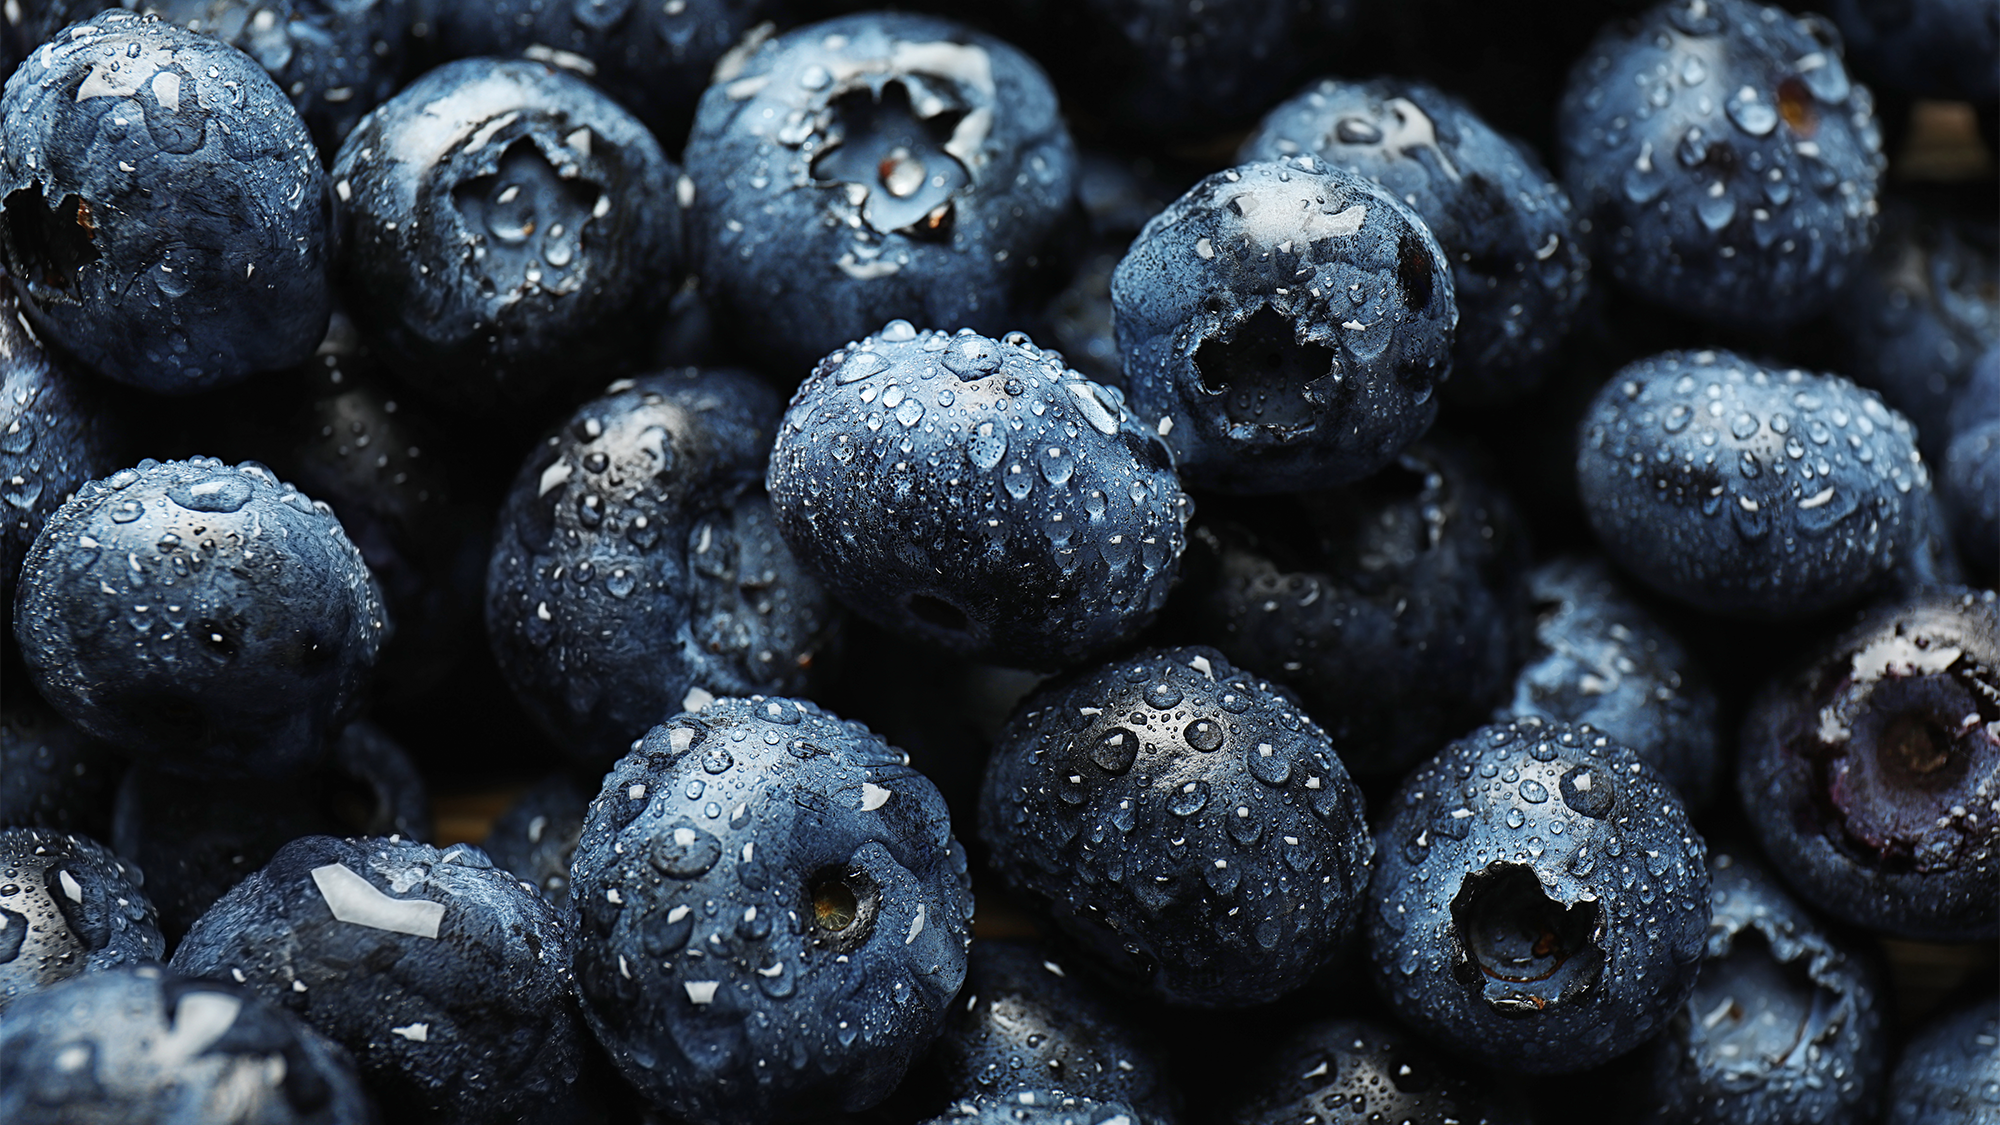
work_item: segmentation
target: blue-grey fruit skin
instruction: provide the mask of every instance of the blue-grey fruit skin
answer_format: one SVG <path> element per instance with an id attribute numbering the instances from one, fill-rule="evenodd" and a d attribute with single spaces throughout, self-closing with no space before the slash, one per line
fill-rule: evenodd
<path id="1" fill-rule="evenodd" d="M 1534 716 L 1546 721 L 1589 725 L 1635 751 L 1680 793 L 1690 812 L 1697 815 L 1709 805 L 1721 775 L 1722 751 L 1717 697 L 1700 665 L 1663 623 L 1625 591 L 1601 556 L 1568 556 L 1539 565 L 1528 576 L 1529 595 L 1537 613 L 1532 651 L 1515 680 L 1512 699 L 1495 717 L 1496 721 Z"/>
<path id="2" fill-rule="evenodd" d="M 1824 9 L 1839 27 L 1858 70 L 1885 87 L 1916 95 L 1992 106 L 2000 97 L 2000 17 L 1986 0 L 1829 0 Z"/>
<path id="3" fill-rule="evenodd" d="M 143 889 L 144 877 L 140 870 L 88 837 L 30 828 L 0 828 L 0 868 L 5 885 L 0 887 L 0 1012 L 9 1012 L 20 999 L 76 975 L 162 959 L 166 949 L 154 906 Z"/>
<path id="4" fill-rule="evenodd" d="M 718 699 L 656 727 L 609 773 L 589 812 L 572 867 L 572 908 L 577 918 L 576 972 L 586 1018 L 626 1079 L 657 1107 L 697 1125 L 803 1121 L 870 1108 L 892 1092 L 914 1058 L 933 1041 L 964 978 L 973 904 L 966 862 L 937 789 L 869 729 L 795 700 L 753 696 Z"/>
<path id="5" fill-rule="evenodd" d="M 896 317 L 952 329 L 969 326 L 994 335 L 1013 329 L 1032 305 L 1025 292 L 1059 252 L 1053 241 L 1073 219 L 1077 156 L 1046 74 L 1021 51 L 989 35 L 933 15 L 872 12 L 799 27 L 723 60 L 701 102 L 685 154 L 689 241 L 704 287 L 738 323 L 738 342 L 795 378 L 826 353 Z"/>
<path id="6" fill-rule="evenodd" d="M 1947 419 L 1950 437 L 1940 470 L 1940 489 L 1953 522 L 1955 541 L 1969 564 L 1990 584 L 2000 571 L 2000 342 L 1986 348 Z"/>
<path id="7" fill-rule="evenodd" d="M 1310 155 L 1283 162 L 1256 163 L 1207 176 L 1146 225 L 1114 272 L 1111 286 L 1115 326 L 1133 412 L 1170 442 L 1183 476 L 1195 485 L 1240 493 L 1266 493 L 1332 486 L 1368 476 L 1429 427 L 1436 416 L 1435 388 L 1449 375 L 1457 312 L 1450 263 L 1421 217 L 1400 199 L 1356 172 L 1323 164 Z"/>
<path id="8" fill-rule="evenodd" d="M 101 393 L 48 354 L 22 317 L 20 299 L 8 288 L 0 291 L 0 619 L 10 623 L 16 578 L 23 559 L 47 518 L 87 481 L 115 471 L 122 432 Z"/>
<path id="9" fill-rule="evenodd" d="M 1592 729 L 1525 719 L 1472 732 L 1411 774 L 1380 819 L 1375 881 L 1368 897 L 1366 925 L 1377 985 L 1398 1017 L 1432 1041 L 1506 1070 L 1544 1075 L 1578 1072 L 1628 1052 L 1658 1032 L 1693 989 L 1711 913 L 1705 846 L 1671 787 L 1633 752 Z"/>
<path id="10" fill-rule="evenodd" d="M 348 1054 L 284 1011 L 232 982 L 189 979 L 154 964 L 85 975 L 23 1000 L 0 1018 L 0 1117 L 13 1125 L 75 1125 L 79 1123 L 146 1122 L 156 1125 L 373 1125 L 378 1119 Z"/>
<path id="11" fill-rule="evenodd" d="M 1167 449 L 1125 407 L 1118 394 L 1069 370 L 1059 352 L 1043 351 L 1019 333 L 997 340 L 971 332 L 920 331 L 900 320 L 826 357 L 797 391 L 779 429 L 766 481 L 780 528 L 800 558 L 849 606 L 893 631 L 986 661 L 1046 671 L 1072 665 L 1135 637 L 1163 606 L 1177 572 L 1191 503 L 1182 492 Z"/>
<path id="12" fill-rule="evenodd" d="M 1709 613 L 1794 620 L 1831 609 L 1867 593 L 1918 550 L 1925 531 L 1931 476 L 1916 447 L 1913 428 L 1874 394 L 1839 376 L 1771 368 L 1728 352 L 1665 352 L 1621 368 L 1601 389 L 1579 424 L 1578 485 L 1589 520 L 1608 556 L 1659 592 Z"/>
<path id="13" fill-rule="evenodd" d="M 162 394 L 202 391 L 300 362 L 317 346 L 331 314 L 332 193 L 309 134 L 285 95 L 253 60 L 231 47 L 153 17 L 112 10 L 61 32 L 17 67 L 0 100 L 0 253 L 27 316 L 46 340 L 108 378 Z"/>
<path id="14" fill-rule="evenodd" d="M 655 310 L 664 306 L 680 263 L 680 217 L 673 186 L 678 173 L 641 122 L 579 77 L 533 59 L 474 58 L 448 63 L 417 79 L 366 117 L 343 142 L 330 174 L 340 206 L 345 298 L 368 343 L 403 379 L 441 400 L 486 414 L 527 408 L 561 388 L 577 392 L 638 346 Z"/>
<path id="15" fill-rule="evenodd" d="M 23 566 L 14 626 L 29 673 L 41 694 L 77 726 L 126 752 L 192 771 L 274 775 L 318 759 L 352 710 L 388 628 L 378 586 L 328 507 L 293 490 L 255 461 L 232 467 L 209 458 L 159 463 L 148 459 L 85 486 L 48 520 Z"/>
<path id="16" fill-rule="evenodd" d="M 2000 1122 L 2000 1005 L 1990 991 L 1971 997 L 1931 1017 L 1907 1042 L 1888 1086 L 1884 1125 L 1993 1125 Z"/>
<path id="17" fill-rule="evenodd" d="M 494 863 L 535 886 L 559 910 L 565 910 L 569 901 L 569 873 L 591 799 L 566 772 L 548 776 L 524 792 L 493 824 L 482 846 Z"/>
<path id="18" fill-rule="evenodd" d="M 1593 224 L 1598 247 L 1593 256 L 1623 288 L 1643 299 L 1713 323 L 1770 335 L 1823 309 L 1872 244 L 1885 159 L 1871 94 L 1845 72 L 1838 31 L 1821 15 L 1798 16 L 1748 0 L 1667 0 L 1636 18 L 1610 24 L 1573 68 L 1559 112 L 1563 178 L 1580 213 Z"/>
<path id="19" fill-rule="evenodd" d="M 828 644 L 837 618 L 830 598 L 787 550 L 758 484 L 781 409 L 778 392 L 743 370 L 690 368 L 615 382 L 542 442 L 522 464 L 498 520 L 487 571 L 486 621 L 499 667 L 523 705 L 574 758 L 602 770 L 665 717 L 683 709 L 692 690 L 721 696 L 763 690 L 801 690 L 817 653 Z"/>
<path id="20" fill-rule="evenodd" d="M 1879 603 L 1847 632 L 1813 653 L 1805 664 L 1772 680 L 1753 702 L 1741 733 L 1737 788 L 1765 854 L 1801 897 L 1832 916 L 1876 932 L 1926 941 L 1989 941 L 2000 934 L 2000 820 L 1990 814 L 2000 788 L 2000 601 L 1993 592 L 1945 588 Z"/>
<path id="21" fill-rule="evenodd" d="M 440 849 L 395 837 L 351 839 L 302 835 L 214 905 L 177 946 L 171 965 L 180 974 L 240 982 L 266 1002 L 285 1009 L 352 1052 L 375 1099 L 405 1115 L 467 1123 L 515 1121 L 541 1108 L 567 1102 L 579 1067 L 583 1029 L 574 1004 L 570 934 L 550 904 L 468 844 Z"/>
<path id="22" fill-rule="evenodd" d="M 955 1102 L 943 1115 L 928 1120 L 922 1125 L 1147 1125 L 1154 1120 L 1126 1103 L 1093 1099 L 1087 1096 L 1070 1094 L 1045 1088 L 1017 1090 L 1004 1095 L 980 1096 Z"/>
<path id="23" fill-rule="evenodd" d="M 1885 1016 L 1888 981 L 1873 947 L 1829 931 L 1784 891 L 1776 876 L 1746 854 L 1717 851 L 1710 856 L 1712 914 L 1704 966 L 1693 993 L 1644 1052 L 1646 1080 L 1629 1092 L 1639 1120 L 1677 1125 L 1863 1125 L 1873 1122 L 1890 1052 Z"/>
<path id="24" fill-rule="evenodd" d="M 1400 1027 L 1367 1019 L 1337 1019 L 1315 1023 L 1286 1037 L 1230 1112 L 1231 1125 L 1297 1125 L 1300 1121 L 1326 1125 L 1373 1125 L 1391 1121 L 1407 1125 L 1524 1125 L 1531 1120 L 1524 1108 L 1500 1092 L 1498 1085 L 1479 1071 L 1444 1055 Z"/>
<path id="25" fill-rule="evenodd" d="M 1024 701 L 996 743 L 982 790 L 978 821 L 996 871 L 1010 887 L 1047 911 L 1056 928 L 1098 968 L 1129 988 L 1190 1007 L 1241 1007 L 1267 1002 L 1298 988 L 1334 957 L 1360 908 L 1374 853 L 1361 796 L 1321 728 L 1278 687 L 1233 668 L 1214 648 L 1152 649 L 1057 681 Z"/>
<path id="26" fill-rule="evenodd" d="M 1425 222 L 1450 260 L 1460 318 L 1454 343 L 1452 377 L 1442 393 L 1452 402 L 1483 403 L 1519 397 L 1538 387 L 1588 291 L 1588 263 L 1567 195 L 1527 145 L 1497 133 L 1464 102 L 1424 82 L 1381 77 L 1364 83 L 1325 78 L 1272 110 L 1236 152 L 1239 163 L 1290 158 L 1309 152 L 1325 163 L 1355 171 L 1403 199 Z"/>

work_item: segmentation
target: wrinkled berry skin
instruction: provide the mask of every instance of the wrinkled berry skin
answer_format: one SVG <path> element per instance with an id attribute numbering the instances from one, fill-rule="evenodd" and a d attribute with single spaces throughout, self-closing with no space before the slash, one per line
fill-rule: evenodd
<path id="1" fill-rule="evenodd" d="M 1425 1042 L 1394 1025 L 1359 1019 L 1340 1019 L 1316 1023 L 1287 1037 L 1251 1082 L 1250 1091 L 1230 1112 L 1230 1125 L 1293 1125 L 1305 1121 L 1330 1125 L 1359 1125 L 1391 1122 L 1416 1125 L 1526 1125 L 1530 1117 L 1477 1071 L 1438 1053 Z"/>
<path id="2" fill-rule="evenodd" d="M 1213 648 L 1152 650 L 1059 680 L 1025 700 L 996 742 L 980 799 L 980 831 L 1003 881 L 1047 911 L 1059 932 L 1122 984 L 1175 1004 L 1212 1008 L 1261 1004 L 1296 989 L 1332 959 L 1359 909 L 1373 853 L 1360 795 L 1321 729 L 1274 686 L 1236 670 Z"/>
<path id="3" fill-rule="evenodd" d="M 1633 750 L 1678 791 L 1692 814 L 1708 807 L 1723 768 L 1717 697 L 1701 666 L 1671 632 L 1620 585 L 1607 564 L 1596 556 L 1572 556 L 1541 564 L 1528 575 L 1528 586 L 1537 616 L 1532 651 L 1515 679 L 1512 698 L 1495 721 L 1527 717 L 1593 727 Z"/>
<path id="4" fill-rule="evenodd" d="M 738 324 L 737 339 L 780 371 L 804 374 L 821 356 L 896 316 L 946 328 L 972 327 L 994 335 L 1017 327 L 1042 268 L 1054 265 L 1056 237 L 1067 230 L 1073 216 L 1077 157 L 1047 77 L 1025 53 L 987 34 L 933 15 L 870 12 L 801 27 L 761 44 L 746 58 L 725 58 L 701 102 L 685 154 L 689 239 L 704 285 Z"/>
<path id="5" fill-rule="evenodd" d="M 45 339 L 107 378 L 163 394 L 194 393 L 302 361 L 317 345 L 331 316 L 332 195 L 310 135 L 282 91 L 248 55 L 155 18 L 113 10 L 66 30 L 26 57 L 0 96 L 0 253 L 27 316 Z"/>
<path id="6" fill-rule="evenodd" d="M 45 521 L 85 482 L 114 472 L 122 432 L 99 392 L 48 354 L 21 318 L 21 303 L 11 290 L 0 291 L 0 619 L 11 623 L 13 592 L 21 563 Z"/>
<path id="7" fill-rule="evenodd" d="M 166 950 L 154 906 L 143 889 L 144 875 L 102 845 L 86 837 L 28 828 L 0 828 L 0 871 L 6 885 L 0 888 L 0 1012 L 9 1012 L 21 997 L 46 989 L 74 975 L 162 959 Z"/>
<path id="8" fill-rule="evenodd" d="M 1069 666 L 1130 639 L 1160 611 L 1176 575 L 1190 508 L 1164 446 L 1126 410 L 1117 394 L 1073 372 L 1058 353 L 1043 351 L 1017 333 L 997 341 L 963 329 L 956 336 L 894 320 L 877 334 L 830 354 L 798 390 L 779 429 L 766 484 L 786 540 L 847 605 L 895 632 L 984 660 L 1045 671 Z"/>
<path id="9" fill-rule="evenodd" d="M 378 1120 L 348 1055 L 284 1011 L 237 984 L 188 978 L 149 964 L 86 975 L 22 1000 L 0 1022 L 0 1117 L 13 1125 L 67 1125 L 141 1121 L 162 1125 L 373 1125 Z"/>
<path id="10" fill-rule="evenodd" d="M 2000 1049 L 1995 1046 L 2000 1034 L 2000 1014 L 1991 995 L 1976 995 L 1930 1018 L 1908 1041 L 1888 1087 L 1884 1125 L 1990 1125 L 2000 1118 L 2000 1107 L 1994 1093 L 2000 1081 Z"/>
<path id="11" fill-rule="evenodd" d="M 662 718 L 681 710 L 692 688 L 719 694 L 802 688 L 815 653 L 828 641 L 834 609 L 816 581 L 791 559 L 756 488 L 781 410 L 777 392 L 745 371 L 690 368 L 615 382 L 540 444 L 521 466 L 499 518 L 487 572 L 486 621 L 499 667 L 525 708 L 578 760 L 603 769 Z"/>
<path id="12" fill-rule="evenodd" d="M 1216 554 L 1212 585 L 1201 597 L 1195 635 L 1246 668 L 1282 681 L 1328 732 L 1348 769 L 1361 776 L 1398 776 L 1483 719 L 1502 701 L 1526 651 L 1531 623 L 1523 578 L 1528 556 L 1525 528 L 1508 497 L 1490 484 L 1486 466 L 1461 445 L 1426 438 L 1398 453 L 1390 467 L 1349 487 L 1230 504 L 1201 537 Z"/>
<path id="13" fill-rule="evenodd" d="M 233 468 L 213 459 L 146 462 L 87 484 L 47 522 L 24 566 L 16 607 L 16 635 L 37 690 L 74 723 L 133 756 L 152 756 L 181 769 L 271 775 L 317 759 L 352 710 L 387 628 L 376 583 L 328 507 L 296 492 L 254 461 Z"/>
<path id="14" fill-rule="evenodd" d="M 1756 618 L 1797 619 L 1834 608 L 1867 592 L 1918 549 L 1925 524 L 1919 507 L 1929 503 L 1930 478 L 1909 423 L 1873 394 L 1838 376 L 1768 368 L 1728 352 L 1666 352 L 1626 366 L 1605 383 L 1579 424 L 1578 487 L 1590 522 L 1607 555 L 1654 589 L 1706 612 Z"/>
<path id="15" fill-rule="evenodd" d="M 1834 916 L 1878 932 L 1930 941 L 1984 941 L 2000 934 L 2000 821 L 1990 811 L 2000 792 L 2000 608 L 1993 593 L 1946 589 L 1881 605 L 1799 671 L 1768 684 L 1744 721 L 1738 777 L 1739 792 L 1767 856 L 1803 898 Z"/>
<path id="16" fill-rule="evenodd" d="M 798 701 L 754 696 L 717 700 L 655 728 L 611 771 L 590 810 L 572 867 L 572 905 L 578 916 L 576 969 L 586 1017 L 623 1075 L 656 1105 L 697 1125 L 800 1121 L 869 1108 L 890 1094 L 911 1062 L 935 1038 L 964 978 L 972 905 L 966 862 L 937 789 L 869 729 Z"/>
<path id="17" fill-rule="evenodd" d="M 508 873 L 492 867 L 481 850 L 463 844 L 441 850 L 414 841 L 301 836 L 223 898 L 194 926 L 176 949 L 171 964 L 176 973 L 242 982 L 266 1002 L 288 1010 L 352 1052 L 373 1095 L 400 1115 L 468 1122 L 506 1122 L 566 1097 L 577 1073 L 582 1031 L 572 996 L 569 936 L 552 907 Z"/>
<path id="18" fill-rule="evenodd" d="M 1889 1033 L 1885 1025 L 1886 980 L 1873 948 L 1832 935 L 1784 891 L 1776 876 L 1744 856 L 1718 852 L 1710 856 L 1712 916 L 1704 965 L 1693 993 L 1643 1053 L 1645 1078 L 1631 1089 L 1633 1120 L 1681 1125 L 1864 1125 L 1873 1121 L 1889 1054 Z"/>
<path id="19" fill-rule="evenodd" d="M 1631 750 L 1586 727 L 1523 721 L 1485 727 L 1453 743 L 1407 778 L 1377 829 L 1377 873 L 1368 901 L 1366 926 L 1379 988 L 1399 1018 L 1434 1042 L 1509 1071 L 1554 1075 L 1587 1069 L 1633 1049 L 1657 1032 L 1694 987 L 1711 912 L 1704 847 L 1673 790 Z"/>
<path id="20" fill-rule="evenodd" d="M 1594 226 L 1601 250 L 1593 257 L 1630 293 L 1705 321 L 1769 335 L 1820 310 L 1858 266 L 1872 242 L 1885 157 L 1870 92 L 1850 79 L 1842 62 L 1839 35 L 1823 16 L 1797 16 L 1747 0 L 1667 0 L 1634 19 L 1611 23 L 1573 69 L 1559 112 L 1560 160 L 1571 199 Z"/>
<path id="21" fill-rule="evenodd" d="M 1497 133 L 1465 103 L 1427 83 L 1389 78 L 1360 83 L 1325 78 L 1271 111 L 1236 152 L 1239 163 L 1314 155 L 1325 164 L 1351 169 L 1407 202 L 1434 234 L 1452 267 L 1454 295 L 1460 314 L 1453 350 L 1452 377 L 1442 394 L 1453 402 L 1482 403 L 1519 397 L 1538 386 L 1587 294 L 1589 266 L 1567 196 L 1526 145 Z"/>
<path id="22" fill-rule="evenodd" d="M 679 263 L 679 210 L 673 194 L 676 172 L 644 125 L 581 79 L 539 61 L 477 58 L 448 63 L 412 83 L 362 121 L 342 145 L 330 175 L 341 204 L 345 297 L 370 346 L 404 379 L 444 401 L 490 414 L 528 406 L 629 353 L 656 308 L 664 305 Z"/>
<path id="23" fill-rule="evenodd" d="M 1269 493 L 1342 484 L 1375 472 L 1429 427 L 1436 415 L 1435 388 L 1448 376 L 1457 309 L 1449 263 L 1424 221 L 1397 197 L 1353 171 L 1327 166 L 1306 155 L 1289 162 L 1253 164 L 1207 176 L 1146 225 L 1112 275 L 1114 320 L 1132 411 L 1168 439 L 1184 478 L 1200 486 L 1241 493 Z"/>

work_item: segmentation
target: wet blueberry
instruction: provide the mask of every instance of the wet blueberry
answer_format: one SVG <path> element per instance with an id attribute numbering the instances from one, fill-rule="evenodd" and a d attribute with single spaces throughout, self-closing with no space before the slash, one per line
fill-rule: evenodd
<path id="1" fill-rule="evenodd" d="M 78 974 L 159 960 L 166 952 L 154 905 L 143 889 L 144 875 L 103 846 L 86 837 L 27 828 L 0 828 L 0 1012 L 10 1012 L 20 999 Z"/>
<path id="2" fill-rule="evenodd" d="M 495 820 L 483 846 L 494 863 L 536 886 L 549 901 L 561 911 L 569 901 L 569 873 L 591 799 L 568 774 L 554 774 L 529 788 Z"/>
<path id="3" fill-rule="evenodd" d="M 1974 995 L 1929 1018 L 1906 1043 L 1887 1090 L 1884 1125 L 1988 1125 L 2000 1111 L 2000 1013 L 1990 995 Z"/>
<path id="4" fill-rule="evenodd" d="M 1393 1025 L 1358 1018 L 1318 1022 L 1287 1037 L 1252 1081 L 1229 1117 L 1233 1125 L 1295 1125 L 1301 1121 L 1332 1125 L 1374 1125 L 1383 1121 L 1415 1125 L 1526 1125 L 1528 1114 L 1480 1072 L 1439 1053 L 1419 1039 Z"/>

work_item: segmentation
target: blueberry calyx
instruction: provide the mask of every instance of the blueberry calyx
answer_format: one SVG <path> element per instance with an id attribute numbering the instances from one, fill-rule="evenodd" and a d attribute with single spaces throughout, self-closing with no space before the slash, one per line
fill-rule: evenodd
<path id="1" fill-rule="evenodd" d="M 1597 986 L 1603 967 L 1603 912 L 1597 901 L 1585 900 L 1566 905 L 1549 898 L 1531 868 L 1513 864 L 1495 864 L 1466 878 L 1451 907 L 1459 947 L 1454 972 L 1458 980 L 1503 1017 L 1529 1017 L 1577 1000 Z"/>
<path id="2" fill-rule="evenodd" d="M 854 89 L 833 100 L 825 145 L 811 164 L 811 177 L 822 186 L 842 188 L 861 198 L 861 218 L 878 233 L 900 233 L 921 239 L 941 241 L 950 237 L 956 195 L 972 183 L 971 171 L 952 151 L 959 128 L 968 118 L 967 112 L 932 95 L 925 98 L 927 113 L 914 108 L 908 82 L 894 79 L 878 90 Z"/>
<path id="3" fill-rule="evenodd" d="M 6 237 L 0 239 L 9 272 L 27 282 L 35 301 L 79 303 L 76 294 L 78 274 L 82 267 L 101 256 L 94 242 L 97 229 L 90 203 L 72 192 L 50 206 L 40 182 L 33 183 L 10 194 L 1 210 L 6 218 Z M 35 206 L 38 196 L 43 206 Z"/>

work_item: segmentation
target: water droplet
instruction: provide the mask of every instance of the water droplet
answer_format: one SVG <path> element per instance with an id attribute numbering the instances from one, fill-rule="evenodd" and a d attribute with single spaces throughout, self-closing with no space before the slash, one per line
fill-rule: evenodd
<path id="1" fill-rule="evenodd" d="M 1204 718 L 1193 721 L 1184 728 L 1183 737 L 1190 746 L 1199 752 L 1213 752 L 1223 744 L 1225 737 L 1222 726 L 1213 720 Z"/>
<path id="2" fill-rule="evenodd" d="M 1733 122 L 1746 133 L 1752 136 L 1761 137 L 1770 134 L 1776 127 L 1779 117 L 1776 107 L 1752 86 L 1743 85 L 1725 101 L 1725 111 Z"/>
<path id="3" fill-rule="evenodd" d="M 980 423 L 966 447 L 967 459 L 980 471 L 991 471 L 1003 460 L 1007 451 L 1007 443 L 1003 429 L 990 421 Z"/>
<path id="4" fill-rule="evenodd" d="M 1521 783 L 1518 790 L 1523 801 L 1533 804 L 1545 803 L 1549 799 L 1549 794 L 1545 786 L 1540 782 L 1531 778 Z"/>
<path id="5" fill-rule="evenodd" d="M 1206 806 L 1210 795 L 1210 789 L 1206 781 L 1196 780 L 1181 784 L 1173 792 L 1168 803 L 1168 809 L 1174 816 L 1185 817 L 1192 816 Z"/>
<path id="6" fill-rule="evenodd" d="M 1133 764 L 1140 744 L 1136 733 L 1124 727 L 1116 727 L 1099 738 L 1090 753 L 1091 760 L 1099 767 L 1112 774 L 1122 774 Z"/>

